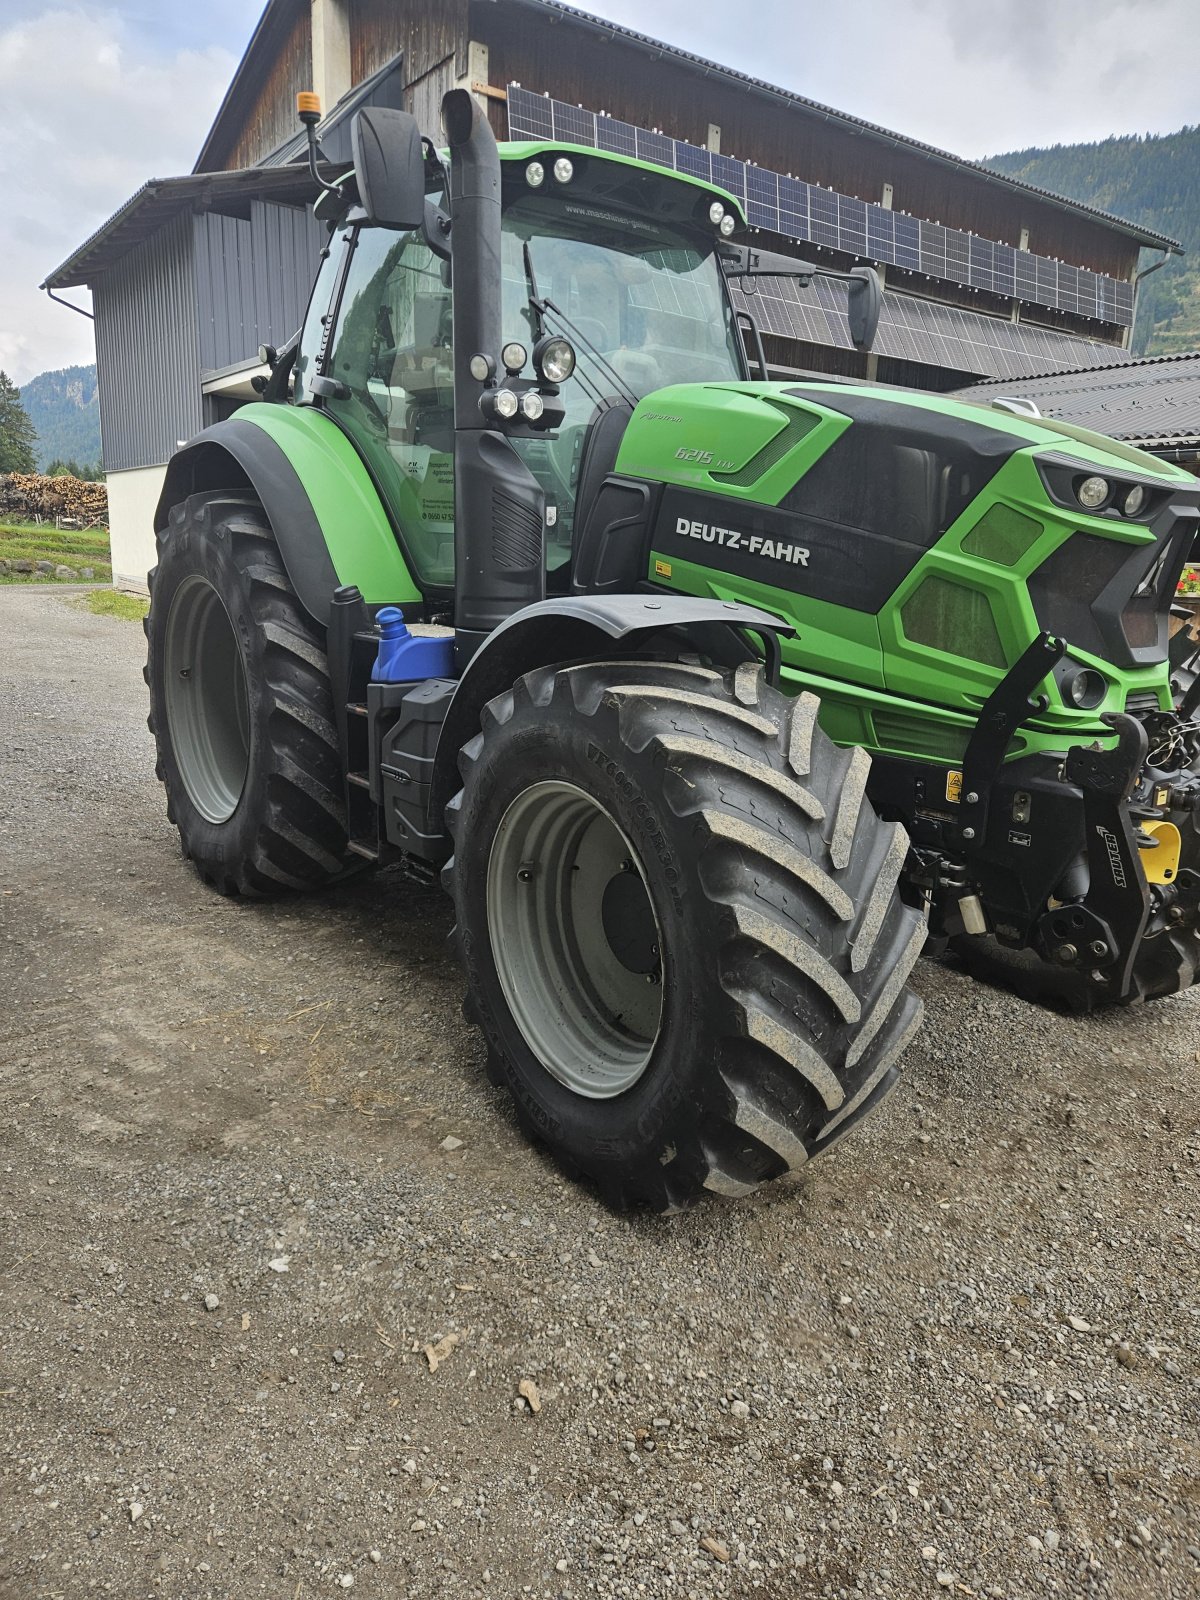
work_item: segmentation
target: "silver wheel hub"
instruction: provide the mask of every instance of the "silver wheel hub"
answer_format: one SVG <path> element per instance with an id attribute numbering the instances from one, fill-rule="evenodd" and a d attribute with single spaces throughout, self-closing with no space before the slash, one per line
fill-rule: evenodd
<path id="1" fill-rule="evenodd" d="M 247 689 L 242 659 L 229 615 L 217 590 L 203 576 L 186 577 L 174 595 L 166 624 L 164 646 L 164 696 L 171 744 L 183 783 L 194 808 L 210 823 L 226 823 L 239 803 L 249 768 L 250 739 Z"/>
<path id="2" fill-rule="evenodd" d="M 530 1049 L 553 1077 L 577 1094 L 592 1099 L 612 1098 L 630 1088 L 646 1070 L 661 1027 L 663 1000 L 660 931 L 642 869 L 629 839 L 604 807 L 574 784 L 548 780 L 522 791 L 507 808 L 492 845 L 487 872 L 487 914 L 492 951 L 504 997 Z"/>

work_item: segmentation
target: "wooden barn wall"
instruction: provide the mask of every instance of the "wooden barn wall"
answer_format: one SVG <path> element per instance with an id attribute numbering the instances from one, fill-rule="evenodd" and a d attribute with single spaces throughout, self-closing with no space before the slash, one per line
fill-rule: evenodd
<path id="1" fill-rule="evenodd" d="M 458 58 L 465 60 L 467 37 L 467 0 L 414 0 L 414 4 L 396 0 L 351 0 L 350 20 L 351 66 L 354 83 L 362 81 L 402 50 L 406 109 L 416 116 L 423 132 L 432 137 L 440 137 L 440 96 L 454 84 Z"/>
<path id="2" fill-rule="evenodd" d="M 218 163 L 227 170 L 253 166 L 297 131 L 296 93 L 312 88 L 311 15 L 308 5 L 303 5 L 297 12 L 291 27 L 277 53 L 271 57 L 253 98 L 237 118 L 238 135 L 228 154 Z"/>
<path id="3" fill-rule="evenodd" d="M 1030 229 L 1029 249 L 1120 278 L 1131 275 L 1138 248 L 1101 225 L 949 167 L 912 151 L 782 102 L 774 105 L 740 88 L 634 45 L 566 22 L 555 23 L 478 0 L 471 7 L 471 37 L 489 45 L 489 81 L 500 88 L 509 82 L 639 124 L 703 145 L 711 122 L 721 127 L 721 151 L 872 201 L 879 201 L 885 181 L 893 185 L 893 207 L 915 215 L 1018 246 L 1022 227 Z M 503 128 L 502 107 L 495 124 Z"/>

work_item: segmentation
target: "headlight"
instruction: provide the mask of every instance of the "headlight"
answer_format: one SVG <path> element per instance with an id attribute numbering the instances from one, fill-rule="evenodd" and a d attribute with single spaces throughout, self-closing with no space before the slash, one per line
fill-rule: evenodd
<path id="1" fill-rule="evenodd" d="M 540 340 L 534 351 L 534 364 L 540 376 L 550 383 L 558 385 L 569 379 L 575 369 L 576 361 L 575 351 L 568 340 L 560 336 L 551 335 Z"/>
<path id="2" fill-rule="evenodd" d="M 1123 514 L 1129 517 L 1135 517 L 1143 510 L 1148 499 L 1148 493 L 1144 485 L 1134 485 L 1127 493 L 1122 504 Z"/>
<path id="3" fill-rule="evenodd" d="M 530 161 L 525 170 L 526 183 L 532 188 L 538 188 L 543 184 L 545 176 L 545 169 L 540 161 Z"/>
<path id="4" fill-rule="evenodd" d="M 517 374 L 523 369 L 528 360 L 528 351 L 519 341 L 513 341 L 504 345 L 501 354 L 501 358 L 507 371 L 511 374 Z"/>
<path id="5" fill-rule="evenodd" d="M 735 229 L 736 225 L 736 219 L 733 214 L 727 213 L 722 219 L 720 223 L 720 233 L 725 237 L 729 237 Z"/>
<path id="6" fill-rule="evenodd" d="M 1082 709 L 1093 709 L 1102 702 L 1106 693 L 1106 684 L 1104 678 L 1096 671 L 1083 667 L 1070 676 L 1066 681 L 1067 696 L 1074 705 Z"/>
<path id="7" fill-rule="evenodd" d="M 567 157 L 559 157 L 554 162 L 553 171 L 555 179 L 560 183 L 565 184 L 570 182 L 574 173 L 573 163 Z"/>
<path id="8" fill-rule="evenodd" d="M 511 419 L 517 415 L 519 404 L 517 395 L 509 390 L 502 389 L 496 392 L 493 399 L 493 406 L 496 413 L 503 418 Z"/>
<path id="9" fill-rule="evenodd" d="M 470 374 L 475 380 L 482 383 L 488 381 L 493 373 L 493 363 L 490 357 L 483 354 L 475 354 L 470 358 L 469 365 Z"/>
<path id="10" fill-rule="evenodd" d="M 725 214 L 725 207 L 719 202 L 714 201 L 710 206 L 708 214 L 711 222 L 714 226 L 719 226 Z"/>
<path id="11" fill-rule="evenodd" d="M 525 392 L 521 398 L 521 410 L 526 419 L 532 422 L 538 420 L 544 412 L 544 402 L 542 396 L 533 389 Z"/>
<path id="12" fill-rule="evenodd" d="M 1076 487 L 1076 496 L 1083 508 L 1094 511 L 1103 507 L 1109 496 L 1110 486 L 1107 480 L 1099 476 L 1090 476 L 1083 479 Z"/>

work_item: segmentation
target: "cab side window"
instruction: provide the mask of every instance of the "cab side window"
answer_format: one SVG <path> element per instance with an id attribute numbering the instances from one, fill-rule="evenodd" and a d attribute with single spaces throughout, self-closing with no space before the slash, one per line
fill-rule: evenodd
<path id="1" fill-rule="evenodd" d="M 348 397 L 328 400 L 329 408 L 354 438 L 384 492 L 419 580 L 425 585 L 453 583 L 453 386 L 451 296 L 441 262 L 416 234 L 399 235 L 382 229 L 362 228 L 357 235 L 343 290 L 327 371 L 349 389 Z"/>

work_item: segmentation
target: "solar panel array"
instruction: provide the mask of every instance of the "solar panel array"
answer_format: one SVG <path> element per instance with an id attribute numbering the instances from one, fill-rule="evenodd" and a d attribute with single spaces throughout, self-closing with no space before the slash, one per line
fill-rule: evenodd
<path id="1" fill-rule="evenodd" d="M 751 227 L 954 284 L 1122 326 L 1133 322 L 1133 285 L 1111 277 L 886 208 L 609 117 L 510 85 L 508 89 L 509 137 L 574 143 L 651 162 L 723 188 L 740 199 Z"/>
<path id="2" fill-rule="evenodd" d="M 972 312 L 889 290 L 885 294 L 873 350 L 877 354 L 993 378 L 1017 379 L 1070 367 L 1108 366 L 1124 356 L 1110 344 Z M 806 288 L 792 279 L 767 278 L 749 295 L 733 284 L 732 297 L 737 309 L 750 311 L 763 332 L 784 338 L 852 349 L 847 313 L 848 288 L 846 283 L 818 277 Z"/>

